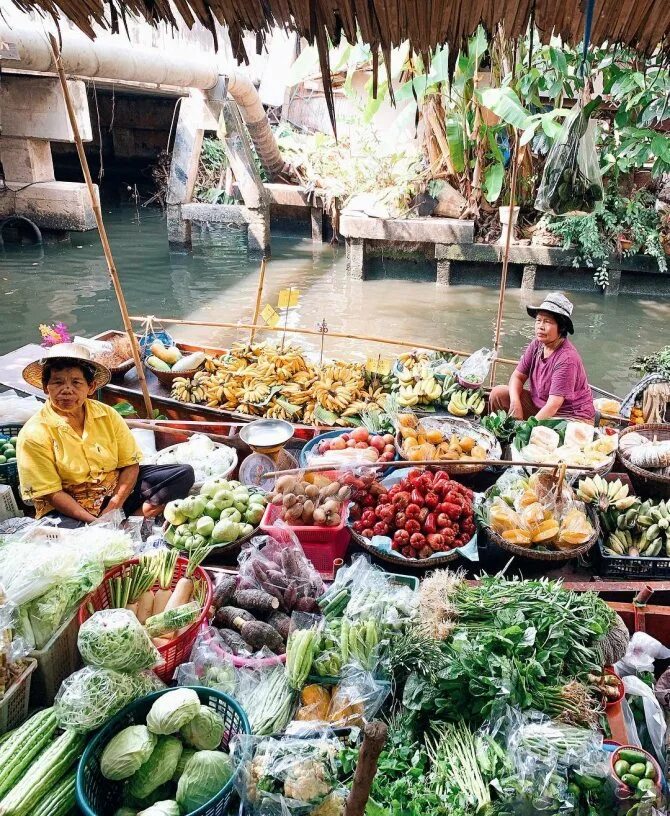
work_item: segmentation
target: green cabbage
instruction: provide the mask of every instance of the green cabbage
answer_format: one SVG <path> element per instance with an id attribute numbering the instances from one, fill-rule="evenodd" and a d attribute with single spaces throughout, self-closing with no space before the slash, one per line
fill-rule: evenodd
<path id="1" fill-rule="evenodd" d="M 204 805 L 220 792 L 232 776 L 233 770 L 231 759 L 227 754 L 219 751 L 202 750 L 197 752 L 188 760 L 178 783 L 176 800 L 183 812 L 190 813 Z"/>
<path id="2" fill-rule="evenodd" d="M 131 611 L 124 609 L 104 609 L 96 612 L 81 625 L 78 637 L 78 647 L 83 659 L 87 664 L 95 667 L 133 673 L 154 667 L 161 661 L 160 654 L 136 617 Z"/>
<path id="3" fill-rule="evenodd" d="M 132 776 L 150 756 L 157 744 L 157 737 L 153 734 L 143 725 L 134 725 L 126 728 L 115 735 L 105 747 L 100 762 L 100 769 L 103 776 L 111 781 L 120 781 Z"/>
<path id="4" fill-rule="evenodd" d="M 171 781 L 177 783 L 183 772 L 187 761 L 191 758 L 196 751 L 194 748 L 186 747 L 183 750 L 176 768 Z"/>
<path id="5" fill-rule="evenodd" d="M 114 812 L 113 816 L 137 816 L 137 811 L 129 807 L 124 807 L 126 806 L 120 808 Z"/>
<path id="6" fill-rule="evenodd" d="M 156 803 L 145 810 L 140 811 L 136 816 L 180 816 L 180 811 L 176 802 L 172 800 L 163 800 Z"/>
<path id="7" fill-rule="evenodd" d="M 205 705 L 201 705 L 199 711 L 192 720 L 180 729 L 180 735 L 187 744 L 199 750 L 215 750 L 220 746 L 225 730 L 225 724 L 222 718 L 217 712 Z"/>
<path id="8" fill-rule="evenodd" d="M 183 747 L 179 739 L 171 736 L 163 736 L 158 738 L 157 744 L 149 757 L 129 779 L 128 791 L 131 796 L 140 799 L 148 797 L 158 787 L 171 780 L 177 766 Z"/>
<path id="9" fill-rule="evenodd" d="M 189 688 L 178 688 L 167 692 L 156 699 L 146 718 L 147 727 L 154 733 L 164 735 L 175 733 L 197 715 L 200 709 L 200 701 L 196 692 Z"/>

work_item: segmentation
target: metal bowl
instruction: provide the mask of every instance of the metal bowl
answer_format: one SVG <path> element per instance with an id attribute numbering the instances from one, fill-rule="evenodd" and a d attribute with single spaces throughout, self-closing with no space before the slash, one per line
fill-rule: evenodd
<path id="1" fill-rule="evenodd" d="M 278 452 L 294 435 L 294 428 L 290 423 L 282 420 L 268 419 L 261 419 L 250 422 L 240 429 L 239 436 L 253 451 L 269 454 Z"/>

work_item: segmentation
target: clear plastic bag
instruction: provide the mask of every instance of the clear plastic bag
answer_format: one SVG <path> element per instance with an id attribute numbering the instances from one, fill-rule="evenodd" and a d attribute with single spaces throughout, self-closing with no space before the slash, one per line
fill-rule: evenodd
<path id="1" fill-rule="evenodd" d="M 285 525 L 271 536 L 263 536 L 252 539 L 252 546 L 242 552 L 238 559 L 241 582 L 240 587 L 262 589 L 280 601 L 280 609 L 286 613 L 295 610 L 307 612 L 318 612 L 319 608 L 316 599 L 322 595 L 324 590 L 323 580 L 305 555 L 297 538 L 289 526 Z"/>
<path id="2" fill-rule="evenodd" d="M 461 383 L 465 383 L 469 386 L 481 386 L 484 382 L 489 373 L 490 368 L 497 355 L 496 351 L 484 347 L 470 355 L 462 364 L 458 372 L 458 378 Z"/>
<path id="3" fill-rule="evenodd" d="M 660 704 L 651 688 L 639 678 L 633 675 L 622 677 L 627 700 L 622 701 L 622 708 L 631 743 L 646 748 L 642 741 L 650 743 L 662 767 L 665 761 L 666 725 L 665 717 Z M 630 707 L 629 697 L 639 697 L 642 701 L 644 716 L 644 722 L 640 727 L 636 726 L 635 718 Z"/>
<path id="4" fill-rule="evenodd" d="M 15 390 L 9 390 L 0 394 L 0 420 L 2 424 L 11 423 L 19 424 L 23 425 L 38 411 L 44 406 L 44 403 L 33 396 L 25 397 L 19 396 Z"/>
<path id="5" fill-rule="evenodd" d="M 604 191 L 595 143 L 595 123 L 588 118 L 600 102 L 599 97 L 585 105 L 577 105 L 566 118 L 561 130 L 549 152 L 535 202 L 535 209 L 555 215 L 563 215 L 574 212 L 590 213 L 602 208 Z"/>
<path id="6" fill-rule="evenodd" d="M 562 771 L 572 768 L 589 768 L 589 772 L 602 762 L 602 735 L 589 729 L 580 728 L 554 721 L 540 712 L 530 711 L 520 716 L 517 727 L 509 731 L 507 739 L 507 748 L 511 756 L 531 755 L 540 761 L 549 761 Z"/>
<path id="7" fill-rule="evenodd" d="M 134 673 L 157 666 L 162 662 L 161 655 L 134 614 L 126 609 L 104 609 L 96 612 L 82 624 L 79 630 L 77 644 L 82 658 L 86 664 L 98 668 L 112 669 L 117 671 Z"/>
<path id="8" fill-rule="evenodd" d="M 214 627 L 206 627 L 199 632 L 191 651 L 190 662 L 182 664 L 175 670 L 174 678 L 178 685 L 188 686 L 199 685 L 214 688 L 234 696 L 237 686 L 236 670 L 233 662 L 230 648 Z"/>
<path id="9" fill-rule="evenodd" d="M 322 735 L 309 739 L 287 736 L 280 738 L 261 738 L 242 735 L 235 738 L 232 745 L 233 760 L 240 770 L 235 779 L 236 789 L 245 807 L 250 813 L 260 816 L 315 816 L 339 811 L 319 810 L 327 800 L 335 794 L 342 796 L 339 774 L 338 756 L 343 744 L 329 731 L 325 731 Z"/>

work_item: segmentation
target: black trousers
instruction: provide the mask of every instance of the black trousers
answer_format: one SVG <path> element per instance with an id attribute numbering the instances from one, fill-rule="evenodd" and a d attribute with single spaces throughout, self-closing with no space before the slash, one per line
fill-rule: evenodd
<path id="1" fill-rule="evenodd" d="M 128 516 L 137 513 L 146 501 L 155 506 L 161 506 L 175 499 L 186 497 L 194 483 L 195 479 L 193 468 L 189 465 L 140 465 L 138 479 L 131 493 L 123 504 L 123 511 Z M 69 529 L 74 529 L 85 525 L 85 522 L 79 521 L 54 510 L 44 516 L 45 519 L 60 519 L 60 526 Z"/>

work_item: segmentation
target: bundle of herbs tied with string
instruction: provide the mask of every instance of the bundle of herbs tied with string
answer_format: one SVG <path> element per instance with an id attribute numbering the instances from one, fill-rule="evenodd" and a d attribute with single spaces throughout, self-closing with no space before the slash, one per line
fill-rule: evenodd
<path id="1" fill-rule="evenodd" d="M 521 710 L 536 709 L 562 721 L 587 726 L 597 724 L 600 707 L 583 682 L 591 671 L 599 672 L 606 662 L 620 658 L 626 650 L 627 639 L 614 612 L 595 594 L 568 592 L 559 583 L 543 579 L 531 581 L 509 580 L 501 576 L 483 577 L 477 585 L 468 585 L 459 574 L 441 570 L 426 579 L 421 586 L 421 614 L 422 632 L 416 638 L 431 637 L 438 643 L 440 658 L 431 660 L 429 665 L 418 665 L 406 678 L 402 700 L 407 725 L 417 733 L 430 722 L 464 719 L 475 729 L 492 715 L 497 705 L 510 705 Z M 402 666 L 412 666 L 406 647 L 402 657 Z"/>

